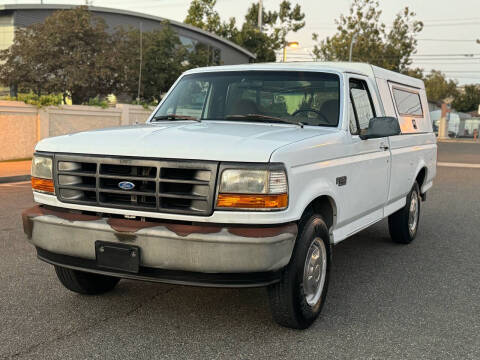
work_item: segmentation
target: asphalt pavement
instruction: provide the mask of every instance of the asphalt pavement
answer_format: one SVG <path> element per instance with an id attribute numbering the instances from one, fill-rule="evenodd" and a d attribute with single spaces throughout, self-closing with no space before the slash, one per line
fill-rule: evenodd
<path id="1" fill-rule="evenodd" d="M 179 359 L 271 358 L 308 359 L 480 359 L 480 190 L 480 169 L 439 167 L 437 178 L 422 208 L 422 217 L 417 239 L 408 246 L 391 243 L 385 220 L 341 243 L 334 250 L 334 264 L 327 301 L 321 316 L 309 330 L 297 331 L 279 327 L 271 320 L 265 289 L 216 289 L 146 283 L 123 280 L 113 292 L 102 296 L 81 296 L 65 290 L 57 280 L 52 266 L 37 260 L 34 249 L 26 242 L 22 229 L 20 212 L 33 204 L 29 183 L 0 184 L 0 358 L 29 359 L 149 359 L 156 358 Z M 440 144 L 439 161 L 480 164 L 480 145 L 454 146 Z"/>
<path id="2" fill-rule="evenodd" d="M 480 164 L 480 143 L 452 142 L 443 142 L 439 143 L 439 154 L 438 161 L 445 162 L 454 162 L 467 163 Z"/>

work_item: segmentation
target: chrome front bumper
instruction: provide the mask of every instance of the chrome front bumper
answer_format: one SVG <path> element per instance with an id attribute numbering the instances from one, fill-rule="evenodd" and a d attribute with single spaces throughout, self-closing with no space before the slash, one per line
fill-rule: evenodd
<path id="1" fill-rule="evenodd" d="M 48 252 L 91 261 L 96 259 L 95 242 L 99 240 L 109 242 L 135 245 L 141 248 L 141 267 L 202 273 L 247 273 L 276 271 L 287 265 L 292 253 L 297 233 L 297 225 L 293 223 L 271 226 L 223 226 L 215 224 L 200 224 L 196 225 L 172 223 L 149 222 L 97 216 L 71 212 L 61 209 L 36 206 L 22 213 L 24 230 L 33 246 Z"/>

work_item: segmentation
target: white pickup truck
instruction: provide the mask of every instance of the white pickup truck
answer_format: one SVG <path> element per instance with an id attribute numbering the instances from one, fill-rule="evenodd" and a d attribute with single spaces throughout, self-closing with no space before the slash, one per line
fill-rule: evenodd
<path id="1" fill-rule="evenodd" d="M 395 242 L 410 243 L 417 234 L 420 216 L 420 205 L 436 174 L 436 141 L 432 129 L 423 81 L 366 64 L 346 63 L 276 63 L 202 68 L 186 72 L 176 82 L 145 124 L 79 133 L 42 140 L 36 147 L 32 168 L 32 184 L 36 206 L 23 213 L 24 230 L 41 260 L 54 265 L 58 278 L 67 289 L 83 294 L 97 294 L 112 290 L 121 278 L 194 285 L 242 287 L 267 286 L 273 317 L 279 324 L 294 328 L 306 328 L 317 318 L 325 301 L 332 262 L 332 246 L 388 216 L 390 235 Z"/>

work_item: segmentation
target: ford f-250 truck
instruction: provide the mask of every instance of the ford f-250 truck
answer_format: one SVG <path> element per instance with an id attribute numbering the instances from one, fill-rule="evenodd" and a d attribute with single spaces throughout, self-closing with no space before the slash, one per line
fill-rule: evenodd
<path id="1" fill-rule="evenodd" d="M 408 244 L 416 237 L 420 218 L 420 205 L 436 174 L 436 141 L 432 128 L 423 81 L 365 64 L 339 63 L 285 63 L 211 67 L 188 71 L 179 78 L 145 124 L 79 133 L 41 140 L 36 147 L 32 168 L 32 185 L 35 200 L 39 205 L 25 211 L 23 217 L 24 230 L 42 260 L 54 265 L 58 278 L 67 289 L 83 294 L 97 294 L 112 290 L 121 278 L 194 285 L 242 287 L 267 286 L 273 317 L 279 324 L 294 328 L 306 328 L 317 318 L 325 301 L 332 262 L 332 246 L 386 217 L 393 242 Z"/>

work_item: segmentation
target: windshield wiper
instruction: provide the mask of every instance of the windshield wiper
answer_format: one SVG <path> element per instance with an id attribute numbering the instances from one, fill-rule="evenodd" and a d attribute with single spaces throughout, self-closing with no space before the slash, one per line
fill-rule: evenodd
<path id="1" fill-rule="evenodd" d="M 191 116 L 185 115 L 167 114 L 169 115 L 158 115 L 153 117 L 153 120 L 157 121 L 160 120 L 168 120 L 172 121 L 177 120 L 192 120 L 194 121 L 201 122 L 201 120 Z"/>
<path id="2" fill-rule="evenodd" d="M 258 114 L 248 114 L 244 115 L 230 115 L 226 116 L 226 119 L 236 119 L 257 121 L 264 121 L 266 122 L 271 121 L 281 123 L 285 123 L 297 125 L 303 128 L 304 124 L 302 122 L 294 121 L 289 121 L 291 120 L 276 117 Z"/>

